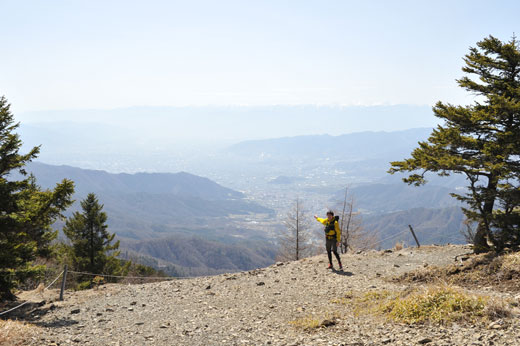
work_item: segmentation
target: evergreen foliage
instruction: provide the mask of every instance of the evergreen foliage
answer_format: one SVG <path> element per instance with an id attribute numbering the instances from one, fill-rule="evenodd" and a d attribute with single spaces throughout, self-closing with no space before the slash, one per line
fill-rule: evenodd
<path id="1" fill-rule="evenodd" d="M 116 275 L 126 275 L 130 262 L 123 266 L 117 257 L 120 253 L 119 249 L 119 241 L 112 243 L 115 237 L 115 233 L 111 235 L 107 230 L 107 217 L 106 213 L 102 211 L 103 207 L 99 202 L 95 194 L 90 193 L 85 200 L 81 201 L 82 212 L 76 212 L 67 220 L 63 230 L 65 234 L 70 240 L 72 244 L 72 260 L 74 269 L 81 272 L 87 272 L 95 274 Z"/>
<path id="2" fill-rule="evenodd" d="M 514 36 L 509 42 L 503 42 L 493 36 L 489 36 L 476 44 L 465 57 L 465 65 L 462 69 L 467 75 L 457 81 L 461 87 L 477 96 L 473 105 L 459 106 L 438 102 L 433 109 L 435 115 L 445 123 L 434 129 L 427 141 L 421 142 L 408 159 L 391 163 L 390 173 L 417 171 L 403 180 L 409 184 L 422 185 L 425 181 L 424 174 L 429 171 L 435 172 L 441 176 L 446 176 L 452 173 L 460 173 L 466 176 L 468 183 L 467 194 L 451 194 L 466 205 L 463 210 L 467 218 L 477 224 L 474 240 L 475 252 L 484 252 L 492 248 L 498 252 L 507 247 L 520 247 L 520 50 L 518 42 Z"/>
<path id="3" fill-rule="evenodd" d="M 52 190 L 42 190 L 36 183 L 35 178 L 24 170 L 24 166 L 39 155 L 39 147 L 34 147 L 26 154 L 19 153 L 22 142 L 19 137 L 14 131 L 18 128 L 19 124 L 14 122 L 14 118 L 10 111 L 10 106 L 3 95 L 0 99 L 0 299 L 14 299 L 12 290 L 25 280 L 36 276 L 43 268 L 32 263 L 38 256 L 47 257 L 51 254 L 50 243 L 57 235 L 57 231 L 50 229 L 53 223 L 72 202 L 71 197 L 74 191 L 74 184 L 69 180 L 64 180 Z M 8 179 L 12 172 L 21 172 L 22 179 L 16 181 Z"/>

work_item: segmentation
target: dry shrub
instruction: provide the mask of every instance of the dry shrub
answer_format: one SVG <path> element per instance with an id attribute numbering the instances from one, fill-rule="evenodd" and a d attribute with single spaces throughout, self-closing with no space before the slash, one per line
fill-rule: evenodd
<path id="1" fill-rule="evenodd" d="M 481 296 L 469 295 L 461 291 L 448 287 L 430 288 L 422 292 L 414 292 L 406 296 L 393 299 L 380 305 L 380 309 L 394 321 L 410 324 L 429 322 L 444 324 L 456 321 L 466 321 L 475 322 L 485 316 L 485 312 L 487 299 Z"/>
<path id="2" fill-rule="evenodd" d="M 32 337 L 37 335 L 38 331 L 38 327 L 32 326 L 32 325 L 21 322 L 9 320 L 0 320 L 0 345 L 13 345 L 11 346 L 25 345 L 27 344 L 27 340 Z"/>
<path id="3" fill-rule="evenodd" d="M 390 279 L 394 282 L 442 284 L 444 283 L 466 287 L 490 286 L 499 291 L 503 291 L 516 292 L 520 291 L 520 285 L 517 284 L 520 278 L 520 252 L 503 255 L 490 254 L 472 255 L 467 261 L 442 267 L 433 266 L 405 273 L 398 277 Z"/>
<path id="4" fill-rule="evenodd" d="M 436 286 L 425 288 L 411 288 L 401 292 L 382 290 L 371 291 L 354 295 L 350 291 L 345 297 L 332 301 L 337 304 L 352 304 L 354 312 L 358 315 L 369 313 L 382 316 L 399 323 L 416 324 L 430 323 L 441 324 L 449 324 L 453 322 L 466 322 L 471 323 L 484 322 L 511 317 L 512 313 L 505 301 L 490 298 L 482 295 L 470 294 L 462 290 L 449 286 Z"/>
<path id="5" fill-rule="evenodd" d="M 514 252 L 516 253 L 512 253 L 504 255 L 502 263 L 502 268 L 505 270 L 513 271 L 518 272 L 520 273 L 520 252 Z"/>
<path id="6" fill-rule="evenodd" d="M 326 313 L 326 314 L 318 316 L 311 314 L 297 319 L 289 322 L 289 323 L 295 327 L 306 331 L 310 331 L 315 330 L 321 328 L 328 327 L 336 324 L 336 321 L 338 317 L 336 314 Z"/>
<path id="7" fill-rule="evenodd" d="M 403 249 L 403 247 L 404 247 L 402 242 L 396 242 L 394 246 L 394 251 L 398 251 Z"/>

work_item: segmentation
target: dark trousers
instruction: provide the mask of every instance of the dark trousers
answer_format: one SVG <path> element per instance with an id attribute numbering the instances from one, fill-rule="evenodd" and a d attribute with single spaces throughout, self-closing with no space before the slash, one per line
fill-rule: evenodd
<path id="1" fill-rule="evenodd" d="M 339 265 L 341 265 L 341 262 L 340 257 L 337 251 L 337 241 L 334 237 L 334 239 L 328 239 L 327 237 L 326 242 L 326 248 L 329 261 L 329 262 L 332 266 L 332 252 L 333 252 L 337 260 Z"/>

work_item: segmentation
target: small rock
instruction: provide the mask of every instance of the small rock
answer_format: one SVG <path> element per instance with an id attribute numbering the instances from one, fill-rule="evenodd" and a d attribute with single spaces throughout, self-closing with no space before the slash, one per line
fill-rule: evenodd
<path id="1" fill-rule="evenodd" d="M 326 320 L 322 321 L 320 325 L 325 327 L 329 327 L 334 325 L 337 323 L 333 320 Z"/>
<path id="2" fill-rule="evenodd" d="M 97 316 L 102 316 L 102 313 L 101 312 L 97 312 L 96 315 Z"/>
<path id="3" fill-rule="evenodd" d="M 211 289 L 211 285 L 209 285 L 206 287 L 206 291 L 207 290 Z"/>
<path id="4" fill-rule="evenodd" d="M 70 314 L 79 314 L 80 313 L 80 309 L 75 309 L 71 311 Z"/>
<path id="5" fill-rule="evenodd" d="M 137 304 L 137 302 L 135 301 L 134 301 L 129 304 L 133 306 Z"/>
<path id="6" fill-rule="evenodd" d="M 381 343 L 386 344 L 390 343 L 392 340 L 393 339 L 387 338 L 385 340 L 384 338 L 381 342 Z"/>
<path id="7" fill-rule="evenodd" d="M 397 264 L 394 264 L 393 267 L 397 268 L 401 267 Z"/>
<path id="8" fill-rule="evenodd" d="M 134 312 L 134 309 L 130 307 L 129 309 L 128 307 L 128 311 L 132 312 L 133 310 Z"/>
<path id="9" fill-rule="evenodd" d="M 264 284 L 266 283 L 261 281 L 257 283 L 257 286 L 261 286 L 266 285 Z"/>
<path id="10" fill-rule="evenodd" d="M 432 339 L 430 338 L 425 338 L 421 339 L 417 342 L 420 344 L 426 344 L 432 342 Z"/>
<path id="11" fill-rule="evenodd" d="M 282 266 L 285 264 L 282 262 L 276 262 L 276 264 L 274 265 L 278 266 Z"/>
<path id="12" fill-rule="evenodd" d="M 104 311 L 109 312 L 114 312 L 114 309 L 110 308 L 106 308 L 106 310 Z"/>
<path id="13" fill-rule="evenodd" d="M 497 322 L 493 322 L 488 325 L 489 330 L 490 329 L 499 329 L 503 328 L 503 326 Z"/>

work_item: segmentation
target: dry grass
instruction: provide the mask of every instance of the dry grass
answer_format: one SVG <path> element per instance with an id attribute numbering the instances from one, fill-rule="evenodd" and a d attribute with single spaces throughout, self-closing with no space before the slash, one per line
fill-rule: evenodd
<path id="1" fill-rule="evenodd" d="M 503 256 L 502 265 L 502 269 L 510 271 L 513 271 L 520 272 L 520 252 L 517 252 L 513 253 L 507 254 Z"/>
<path id="2" fill-rule="evenodd" d="M 415 288 L 400 292 L 385 290 L 370 291 L 365 293 L 357 293 L 349 292 L 342 298 L 334 300 L 333 303 L 351 305 L 355 313 L 359 315 L 368 313 L 382 316 L 397 323 L 416 324 L 432 323 L 445 325 L 453 322 L 484 323 L 498 319 L 511 317 L 511 311 L 508 306 L 507 302 L 485 296 L 473 294 L 450 286 L 438 286 L 423 288 Z"/>
<path id="3" fill-rule="evenodd" d="M 403 249 L 403 247 L 404 247 L 402 242 L 396 242 L 394 246 L 394 251 L 398 251 Z"/>
<path id="4" fill-rule="evenodd" d="M 23 345 L 27 344 L 27 340 L 39 334 L 39 328 L 32 325 L 21 322 L 9 320 L 0 320 L 0 345 L 10 345 L 14 346 Z"/>
<path id="5" fill-rule="evenodd" d="M 520 285 L 517 284 L 520 279 L 520 253 L 517 252 L 498 256 L 493 254 L 475 255 L 466 257 L 466 261 L 443 267 L 432 266 L 427 268 L 406 273 L 399 277 L 390 279 L 395 282 L 438 284 L 444 283 L 452 285 L 456 285 L 468 288 L 488 286 L 498 291 L 515 292 L 520 292 Z"/>
<path id="6" fill-rule="evenodd" d="M 311 331 L 322 328 L 329 327 L 336 324 L 336 321 L 338 317 L 336 314 L 326 313 L 327 314 L 317 316 L 313 314 L 308 315 L 289 322 L 290 324 L 299 329 L 306 331 Z"/>

